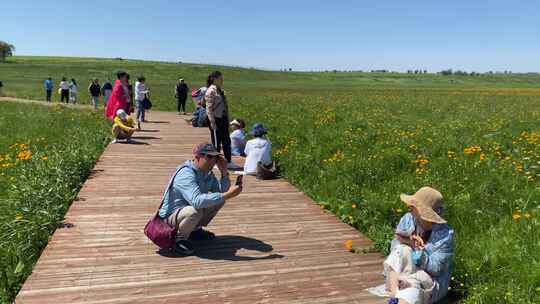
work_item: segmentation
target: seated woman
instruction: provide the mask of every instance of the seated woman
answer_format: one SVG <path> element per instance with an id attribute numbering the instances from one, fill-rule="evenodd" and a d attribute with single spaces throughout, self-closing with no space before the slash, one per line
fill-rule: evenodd
<path id="1" fill-rule="evenodd" d="M 235 119 L 229 124 L 233 130 L 230 135 L 231 143 L 231 152 L 233 156 L 245 156 L 244 151 L 246 144 L 246 132 L 244 131 L 245 125 L 244 120 L 240 119 Z"/>
<path id="2" fill-rule="evenodd" d="M 114 139 L 111 143 L 116 143 L 120 140 L 126 140 L 126 143 L 130 141 L 131 137 L 136 130 L 134 121 L 123 109 L 119 109 L 116 113 L 116 117 L 114 119 L 114 123 L 112 128 L 112 132 Z"/>
<path id="3" fill-rule="evenodd" d="M 386 289 L 393 298 L 388 303 L 423 304 L 435 303 L 446 295 L 449 287 L 451 262 L 454 251 L 453 240 L 454 231 L 441 216 L 443 210 L 441 193 L 431 187 L 423 187 L 413 195 L 402 194 L 400 198 L 408 207 L 410 211 L 402 217 L 396 229 L 395 238 L 392 242 L 390 254 L 384 262 L 384 270 L 386 278 Z"/>
<path id="4" fill-rule="evenodd" d="M 244 152 L 246 156 L 246 160 L 244 166 L 244 173 L 251 175 L 256 175 L 258 179 L 273 179 L 277 175 L 271 159 L 271 142 L 264 136 L 268 132 L 261 123 L 255 123 L 252 128 L 251 135 L 255 137 L 247 142 Z"/>

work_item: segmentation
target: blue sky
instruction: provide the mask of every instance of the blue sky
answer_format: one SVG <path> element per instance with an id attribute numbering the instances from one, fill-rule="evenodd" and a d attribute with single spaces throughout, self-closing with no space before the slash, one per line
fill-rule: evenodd
<path id="1" fill-rule="evenodd" d="M 5 0 L 0 7 L 0 39 L 14 44 L 18 55 L 47 55 L 109 57 L 225 64 L 273 69 L 288 67 L 298 70 L 351 69 L 357 70 L 386 69 L 402 71 L 419 68 L 434 71 L 450 68 L 472 71 L 509 70 L 519 72 L 540 71 L 540 1 L 463 0 L 443 1 L 361 1 L 274 0 L 270 1 L 171 1 L 100 1 L 50 1 Z"/>

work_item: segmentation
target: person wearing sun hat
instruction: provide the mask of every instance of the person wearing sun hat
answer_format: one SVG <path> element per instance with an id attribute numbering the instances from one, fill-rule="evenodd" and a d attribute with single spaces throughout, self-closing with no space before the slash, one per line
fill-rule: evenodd
<path id="1" fill-rule="evenodd" d="M 175 246 L 173 248 L 176 253 L 185 256 L 195 253 L 191 241 L 204 240 L 210 240 L 215 237 L 214 233 L 201 228 L 206 227 L 228 200 L 239 195 L 242 191 L 242 185 L 231 185 L 226 161 L 211 143 L 201 143 L 193 147 L 193 158 L 178 166 L 167 187 L 163 199 L 163 203 L 158 213 L 171 227 L 175 227 L 177 231 Z M 215 176 L 212 169 L 216 164 L 222 177 L 218 180 Z"/>
<path id="2" fill-rule="evenodd" d="M 244 120 L 240 119 L 235 119 L 229 123 L 233 131 L 230 135 L 231 143 L 231 152 L 233 156 L 245 156 L 244 151 L 246 144 L 246 132 L 244 131 L 245 125 Z"/>
<path id="3" fill-rule="evenodd" d="M 252 129 L 250 133 L 254 138 L 248 141 L 245 147 L 244 152 L 246 156 L 246 160 L 244 166 L 244 173 L 251 175 L 256 175 L 257 173 L 259 164 L 262 164 L 264 166 L 272 166 L 271 153 L 271 142 L 264 136 L 267 134 L 267 130 L 262 123 L 255 123 L 252 127 Z"/>
<path id="4" fill-rule="evenodd" d="M 130 142 L 132 135 L 136 131 L 135 124 L 134 120 L 122 109 L 117 109 L 116 115 L 114 119 L 114 123 L 112 128 L 112 132 L 114 139 L 111 143 L 116 143 L 120 140 L 126 140 L 126 142 Z"/>
<path id="5" fill-rule="evenodd" d="M 386 289 L 393 298 L 389 300 L 407 304 L 426 303 L 434 303 L 441 299 L 447 294 L 450 282 L 452 258 L 454 254 L 453 230 L 442 216 L 443 212 L 443 195 L 438 191 L 430 187 L 423 187 L 412 195 L 401 194 L 400 199 L 406 204 L 410 211 L 401 218 L 395 232 L 395 238 L 392 242 L 390 254 L 384 262 L 384 267 L 386 279 Z"/>

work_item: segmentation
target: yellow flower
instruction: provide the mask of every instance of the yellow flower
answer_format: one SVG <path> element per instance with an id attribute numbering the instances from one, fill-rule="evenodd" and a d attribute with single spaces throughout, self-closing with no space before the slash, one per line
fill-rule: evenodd
<path id="1" fill-rule="evenodd" d="M 15 217 L 15 221 L 19 221 L 23 219 L 23 215 L 21 214 L 17 214 Z"/>
<path id="2" fill-rule="evenodd" d="M 531 216 L 530 213 L 529 214 L 528 212 L 524 214 L 524 218 L 526 219 L 530 219 Z"/>
<path id="3" fill-rule="evenodd" d="M 357 205 L 353 203 L 351 207 L 354 209 L 357 208 Z"/>
<path id="4" fill-rule="evenodd" d="M 350 250 L 354 249 L 353 248 L 353 241 L 351 240 L 347 240 L 346 242 L 345 240 L 345 244 L 344 242 L 346 248 Z"/>
<path id="5" fill-rule="evenodd" d="M 515 221 L 518 221 L 521 217 L 522 216 L 518 213 L 514 213 L 513 216 L 512 216 Z"/>
<path id="6" fill-rule="evenodd" d="M 19 152 L 18 151 L 17 158 L 19 160 L 27 160 L 31 158 L 32 154 L 32 152 L 28 150 L 24 150 Z"/>
<path id="7" fill-rule="evenodd" d="M 42 158 L 41 156 L 41 160 L 48 160 L 48 157 L 47 156 L 43 156 Z"/>
<path id="8" fill-rule="evenodd" d="M 487 158 L 485 154 L 483 153 L 481 153 L 479 158 L 481 162 L 482 161 L 483 161 Z"/>
<path id="9" fill-rule="evenodd" d="M 397 213 L 402 213 L 402 209 L 400 208 L 398 208 L 394 211 Z"/>

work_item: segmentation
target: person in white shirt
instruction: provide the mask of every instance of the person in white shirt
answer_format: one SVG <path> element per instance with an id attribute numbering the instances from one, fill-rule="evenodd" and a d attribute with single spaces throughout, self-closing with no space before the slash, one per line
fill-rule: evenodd
<path id="1" fill-rule="evenodd" d="M 59 85 L 60 101 L 60 102 L 64 102 L 65 99 L 65 103 L 69 103 L 69 85 L 65 77 L 63 77 Z"/>
<path id="2" fill-rule="evenodd" d="M 244 150 L 245 150 L 246 140 L 245 123 L 242 119 L 235 119 L 229 124 L 234 131 L 230 134 L 231 144 L 231 154 L 235 156 L 241 156 L 245 157 Z"/>
<path id="3" fill-rule="evenodd" d="M 140 124 L 141 122 L 145 122 L 145 107 L 144 100 L 148 97 L 149 91 L 145 83 L 145 77 L 140 76 L 135 84 L 135 89 L 136 113 L 137 125 L 139 130 L 141 129 Z"/>
<path id="4" fill-rule="evenodd" d="M 244 166 L 244 173 L 251 175 L 256 175 L 257 173 L 258 165 L 260 162 L 262 166 L 267 167 L 272 166 L 271 153 L 271 142 L 264 135 L 268 133 L 264 126 L 260 123 L 255 123 L 252 128 L 251 135 L 255 137 L 255 138 L 248 141 L 245 148 L 246 160 Z"/>
<path id="5" fill-rule="evenodd" d="M 77 98 L 78 88 L 76 80 L 73 77 L 69 85 L 70 102 L 73 104 L 74 104 L 77 102 Z"/>

